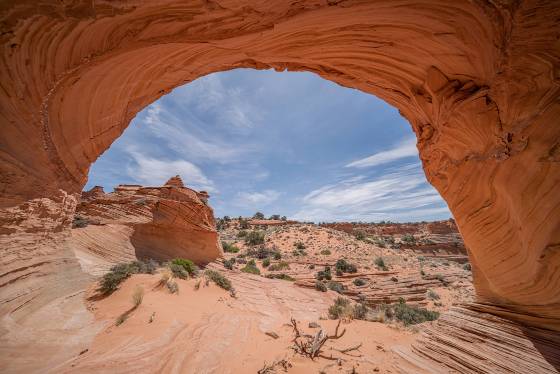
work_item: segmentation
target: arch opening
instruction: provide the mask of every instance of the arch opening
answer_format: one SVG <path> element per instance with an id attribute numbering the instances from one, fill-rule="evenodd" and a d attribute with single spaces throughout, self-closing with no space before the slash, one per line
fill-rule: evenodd
<path id="1" fill-rule="evenodd" d="M 557 42 L 559 10 L 554 1 L 524 1 L 499 5 L 486 2 L 440 2 L 427 0 L 401 6 L 392 1 L 371 2 L 281 2 L 275 3 L 249 1 L 183 5 L 170 0 L 167 8 L 153 3 L 77 3 L 9 2 L 1 6 L 3 58 L 0 62 L 1 84 L 0 190 L 3 293 L 0 314 L 24 320 L 50 301 L 80 287 L 82 275 L 66 244 L 77 197 L 86 181 L 90 165 L 119 137 L 135 115 L 143 108 L 176 87 L 210 73 L 242 67 L 313 72 L 336 83 L 376 95 L 397 108 L 413 127 L 427 180 L 445 197 L 470 251 L 480 309 L 549 330 L 559 331 L 560 195 L 555 192 L 560 181 L 557 71 L 560 59 Z"/>

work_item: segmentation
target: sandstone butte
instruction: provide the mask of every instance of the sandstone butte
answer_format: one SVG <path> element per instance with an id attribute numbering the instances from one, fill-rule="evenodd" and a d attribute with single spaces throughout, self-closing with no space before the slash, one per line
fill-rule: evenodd
<path id="1" fill-rule="evenodd" d="M 425 174 L 449 205 L 469 252 L 477 298 L 467 314 L 446 317 L 446 324 L 423 337 L 423 347 L 407 361 L 425 369 L 429 359 L 452 368 L 460 356 L 465 363 L 489 347 L 478 341 L 476 350 L 465 349 L 476 340 L 476 334 L 446 343 L 445 339 L 462 326 L 477 325 L 468 331 L 487 331 L 513 344 L 500 359 L 505 360 L 528 347 L 536 347 L 546 361 L 558 363 L 558 333 L 560 329 L 560 72 L 560 5 L 554 0 L 439 1 L 423 0 L 336 1 L 332 0 L 274 1 L 240 0 L 196 1 L 88 1 L 6 0 L 0 4 L 2 59 L 0 63 L 0 218 L 2 347 L 6 347 L 6 336 L 16 331 L 33 343 L 39 316 L 53 300 L 71 297 L 88 282 L 68 244 L 74 212 L 91 164 L 117 139 L 140 110 L 174 88 L 209 73 L 237 68 L 309 71 L 341 85 L 376 95 L 397 108 L 413 127 Z M 471 368 L 474 372 L 501 371 L 498 358 Z M 494 321 L 501 316 L 512 322 L 506 326 L 482 329 L 479 321 Z M 71 317 L 88 313 L 75 297 Z M 69 344 L 53 338 L 52 345 Z"/>
<path id="2" fill-rule="evenodd" d="M 222 255 L 212 209 L 208 205 L 208 195 L 205 191 L 199 192 L 185 187 L 180 177 L 176 176 L 167 181 L 163 187 L 145 187 L 134 185 L 118 185 L 113 193 L 105 194 L 101 187 L 95 187 L 82 194 L 82 198 L 76 209 L 75 223 L 82 221 L 85 227 L 73 231 L 70 243 L 85 271 L 95 275 L 100 275 L 115 263 L 132 261 L 136 258 L 152 259 L 163 261 L 175 258 L 188 258 L 200 265 L 205 265 Z"/>

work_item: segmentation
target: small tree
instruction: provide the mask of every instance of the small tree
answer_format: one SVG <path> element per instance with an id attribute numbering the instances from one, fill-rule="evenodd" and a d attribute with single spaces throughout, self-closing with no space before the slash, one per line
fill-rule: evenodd
<path id="1" fill-rule="evenodd" d="M 253 219 L 263 220 L 265 217 L 263 213 L 261 212 L 257 212 L 253 215 Z"/>

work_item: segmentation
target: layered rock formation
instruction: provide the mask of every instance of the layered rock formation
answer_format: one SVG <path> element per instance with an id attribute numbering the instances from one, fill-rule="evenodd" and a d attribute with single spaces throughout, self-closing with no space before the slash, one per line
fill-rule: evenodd
<path id="1" fill-rule="evenodd" d="M 97 276 L 115 263 L 126 262 L 136 258 L 144 259 L 167 260 L 173 258 L 188 258 L 200 264 L 206 264 L 221 255 L 212 209 L 206 203 L 208 195 L 185 187 L 180 177 L 172 177 L 163 187 L 145 187 L 134 185 L 119 185 L 113 193 L 105 194 L 96 187 L 82 194 L 82 202 L 77 205 L 75 222 L 84 222 L 73 230 L 69 246 L 77 255 L 84 270 Z"/>
<path id="2" fill-rule="evenodd" d="M 32 313 L 59 294 L 71 290 L 77 283 L 60 281 L 60 275 L 80 272 L 76 261 L 68 254 L 67 241 L 77 196 L 86 182 L 89 166 L 119 137 L 137 112 L 173 88 L 209 73 L 240 67 L 314 72 L 329 80 L 379 96 L 396 107 L 408 119 L 418 138 L 418 147 L 426 175 L 448 203 L 470 252 L 479 299 L 507 310 L 507 315 L 528 324 L 560 330 L 560 195 L 557 190 L 560 182 L 560 109 L 558 75 L 560 64 L 560 8 L 555 0 L 489 1 L 387 0 L 375 1 L 294 1 L 221 0 L 213 2 L 89 1 L 7 0 L 0 5 L 0 37 L 2 52 L 0 63 L 0 188 L 2 313 Z M 164 214 L 175 214 L 166 206 Z"/>

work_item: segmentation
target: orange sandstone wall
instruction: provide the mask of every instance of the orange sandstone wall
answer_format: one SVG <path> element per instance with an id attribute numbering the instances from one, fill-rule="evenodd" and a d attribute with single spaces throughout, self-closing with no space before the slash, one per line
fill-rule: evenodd
<path id="1" fill-rule="evenodd" d="M 28 310 L 35 305 L 33 294 L 46 295 L 36 287 L 37 271 L 50 281 L 54 268 L 75 269 L 63 248 L 77 194 L 86 182 L 89 166 L 119 137 L 137 112 L 172 89 L 208 73 L 242 67 L 313 72 L 325 78 L 378 96 L 398 108 L 414 128 L 426 176 L 447 201 L 470 252 L 479 299 L 519 313 L 515 318 L 531 315 L 530 323 L 559 329 L 560 307 L 560 102 L 559 98 L 560 44 L 560 6 L 553 0 L 492 1 L 402 0 L 310 0 L 294 2 L 289 0 L 147 1 L 87 1 L 7 0 L 0 5 L 2 59 L 0 63 L 0 166 L 1 278 L 3 311 Z M 54 280 L 50 289 L 61 286 Z"/>

